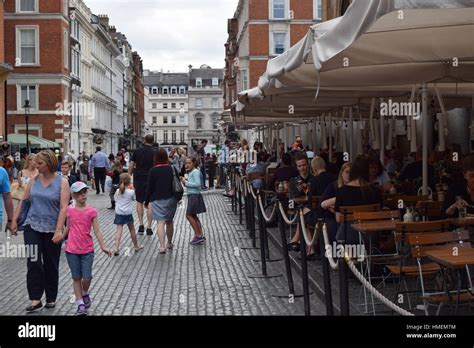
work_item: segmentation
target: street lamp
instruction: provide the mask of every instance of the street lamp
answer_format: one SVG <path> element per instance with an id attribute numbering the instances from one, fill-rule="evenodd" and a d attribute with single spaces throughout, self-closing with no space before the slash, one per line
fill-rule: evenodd
<path id="1" fill-rule="evenodd" d="M 30 107 L 30 102 L 27 98 L 25 101 L 25 105 L 23 106 L 25 111 L 25 115 L 26 131 L 26 137 L 27 153 L 30 154 L 29 132 L 29 117 Z"/>

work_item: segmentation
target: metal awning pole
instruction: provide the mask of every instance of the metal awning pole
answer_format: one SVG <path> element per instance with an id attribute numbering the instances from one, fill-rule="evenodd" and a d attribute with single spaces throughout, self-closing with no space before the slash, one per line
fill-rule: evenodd
<path id="1" fill-rule="evenodd" d="M 353 109 L 351 106 L 349 109 L 349 150 L 350 154 L 349 156 L 351 161 L 353 161 L 355 158 L 354 154 L 353 137 Z"/>
<path id="2" fill-rule="evenodd" d="M 423 82 L 422 89 L 422 114 L 423 112 L 422 121 L 423 132 L 422 135 L 422 140 L 423 148 L 422 146 L 423 162 L 422 160 L 423 166 L 422 171 L 423 175 L 423 179 L 422 194 L 427 196 L 428 192 L 428 130 L 428 103 L 427 88 L 427 84 Z"/>

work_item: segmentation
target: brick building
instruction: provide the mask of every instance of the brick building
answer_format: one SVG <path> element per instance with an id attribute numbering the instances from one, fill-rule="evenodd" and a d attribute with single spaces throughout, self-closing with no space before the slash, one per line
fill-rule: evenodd
<path id="1" fill-rule="evenodd" d="M 4 32 L 5 60 L 14 66 L 14 72 L 9 76 L 7 84 L 8 114 L 8 128 L 5 133 L 25 133 L 26 129 L 24 108 L 25 100 L 29 100 L 31 107 L 29 121 L 29 134 L 45 138 L 56 142 L 63 146 L 64 142 L 64 133 L 63 128 L 67 126 L 68 120 L 64 115 L 57 115 L 58 103 L 69 103 L 71 77 L 69 68 L 70 52 L 70 44 L 68 6 L 68 1 L 54 0 L 45 1 L 29 0 L 20 1 L 12 0 L 5 0 L 5 28 Z"/>
<path id="2" fill-rule="evenodd" d="M 334 18 L 344 13 L 351 2 L 348 0 L 239 0 L 238 6 L 233 18 L 228 20 L 228 39 L 225 45 L 226 55 L 226 62 L 224 86 L 225 109 L 229 109 L 240 91 L 256 86 L 259 78 L 266 70 L 268 60 L 282 53 L 298 42 L 308 31 L 309 27 L 319 22 Z"/>
<path id="3" fill-rule="evenodd" d="M 4 140 L 6 135 L 5 128 L 5 113 L 4 115 L 5 107 L 5 90 L 4 85 L 7 78 L 12 69 L 11 66 L 4 62 L 4 43 L 3 39 L 4 35 L 4 0 L 0 0 L 0 135 L 4 136 Z"/>

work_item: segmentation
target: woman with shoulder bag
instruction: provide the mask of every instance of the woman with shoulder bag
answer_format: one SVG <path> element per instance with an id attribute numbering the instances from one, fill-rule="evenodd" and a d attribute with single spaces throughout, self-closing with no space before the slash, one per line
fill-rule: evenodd
<path id="1" fill-rule="evenodd" d="M 25 246 L 30 250 L 37 250 L 36 255 L 29 255 L 27 262 L 27 286 L 31 304 L 26 308 L 26 312 L 33 312 L 43 307 L 41 300 L 44 292 L 46 296 L 46 308 L 54 308 L 58 292 L 59 264 L 61 249 L 61 243 L 63 239 L 63 230 L 66 218 L 66 212 L 69 202 L 70 194 L 68 180 L 57 174 L 58 159 L 52 150 L 43 150 L 37 154 L 36 161 L 39 174 L 34 180 L 30 180 L 26 189 L 24 199 L 18 206 L 14 215 L 11 228 L 15 236 L 18 230 L 17 221 L 24 203 L 29 202 L 29 207 L 24 224 L 25 228 L 24 233 Z"/>
<path id="2" fill-rule="evenodd" d="M 177 208 L 178 201 L 175 195 L 174 188 L 174 168 L 170 163 L 166 149 L 160 148 L 155 155 L 155 167 L 150 170 L 147 186 L 145 205 L 146 210 L 150 202 L 152 203 L 152 208 L 153 220 L 157 220 L 157 232 L 160 243 L 160 247 L 159 254 L 166 254 L 166 248 L 170 250 L 173 248 L 173 221 Z M 165 248 L 165 225 L 168 242 Z"/>

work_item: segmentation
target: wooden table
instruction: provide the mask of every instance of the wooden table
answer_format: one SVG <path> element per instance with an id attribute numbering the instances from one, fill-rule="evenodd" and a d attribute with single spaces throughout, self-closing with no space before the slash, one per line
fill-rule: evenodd
<path id="1" fill-rule="evenodd" d="M 468 217 L 463 219 L 459 218 L 456 218 L 448 219 L 450 223 L 454 226 L 459 227 L 465 227 L 474 226 L 474 217 Z"/>
<path id="2" fill-rule="evenodd" d="M 445 268 L 453 269 L 457 275 L 457 286 L 456 305 L 455 314 L 457 314 L 460 302 L 461 292 L 461 271 L 468 265 L 474 265 L 474 249 L 468 246 L 464 247 L 460 245 L 450 245 L 445 248 L 428 251 L 425 252 L 425 255 L 432 260 Z M 467 294 L 473 295 L 471 289 L 467 289 Z M 451 295 L 449 291 L 447 291 L 448 299 L 451 300 Z M 453 248 L 457 246 L 458 247 L 456 255 L 454 252 Z M 441 269 L 444 278 L 445 275 L 442 267 Z"/>
<path id="3" fill-rule="evenodd" d="M 352 227 L 356 230 L 362 233 L 371 233 L 390 230 L 391 231 L 395 230 L 396 228 L 396 224 L 400 221 L 382 220 L 377 220 L 379 221 L 375 221 L 360 223 L 356 223 L 352 224 Z"/>
<path id="4" fill-rule="evenodd" d="M 451 245 L 446 248 L 433 250 L 425 252 L 426 256 L 435 262 L 447 268 L 458 269 L 463 269 L 467 265 L 474 265 L 474 248 L 466 247 L 462 247 L 459 245 Z M 453 251 L 453 247 L 457 247 L 457 256 Z"/>

